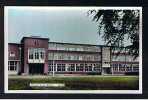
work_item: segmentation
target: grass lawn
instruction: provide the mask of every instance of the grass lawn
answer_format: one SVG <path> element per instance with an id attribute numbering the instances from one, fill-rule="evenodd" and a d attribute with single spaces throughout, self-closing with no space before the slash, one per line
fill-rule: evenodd
<path id="1" fill-rule="evenodd" d="M 138 76 L 82 76 L 84 77 L 77 76 L 61 77 L 55 76 L 57 77 L 45 76 L 12 76 L 14 77 L 9 77 L 8 82 L 8 89 L 11 90 L 34 90 L 38 89 L 49 90 L 138 90 L 139 88 L 139 80 Z M 29 84 L 32 83 L 61 83 L 65 85 L 64 87 L 39 87 L 30 87 Z"/>

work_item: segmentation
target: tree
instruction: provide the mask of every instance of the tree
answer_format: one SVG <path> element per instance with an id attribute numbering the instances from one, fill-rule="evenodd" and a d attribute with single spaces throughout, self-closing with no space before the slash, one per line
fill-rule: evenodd
<path id="1" fill-rule="evenodd" d="M 129 54 L 133 55 L 135 58 L 139 56 L 139 10 L 89 10 L 88 13 L 88 15 L 92 15 L 93 17 L 93 21 L 96 21 L 98 24 L 98 31 L 99 35 L 101 35 L 104 40 L 106 44 L 106 45 L 111 46 L 114 48 L 117 47 L 125 47 L 127 48 Z M 125 39 L 129 40 L 131 43 L 131 45 L 125 46 L 125 42 L 124 41 Z M 120 52 L 123 49 L 121 48 Z"/>

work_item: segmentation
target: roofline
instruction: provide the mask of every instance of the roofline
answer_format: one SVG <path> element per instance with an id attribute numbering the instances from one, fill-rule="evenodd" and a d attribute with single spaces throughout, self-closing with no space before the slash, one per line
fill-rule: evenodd
<path id="1" fill-rule="evenodd" d="M 47 42 L 50 43 L 63 44 L 76 45 L 89 46 L 95 46 L 99 47 L 97 46 L 104 47 L 114 47 L 116 46 L 111 46 L 103 45 L 99 45 L 87 44 L 74 43 L 69 43 L 57 42 Z M 7 43 L 10 44 L 17 45 L 21 45 L 23 43 Z M 127 48 L 125 47 L 118 47 L 121 48 Z M 46 38 L 40 38 L 43 39 L 48 39 Z M 26 38 L 26 37 L 25 36 L 25 38 Z"/>
<path id="2" fill-rule="evenodd" d="M 21 43 L 9 43 L 7 44 L 17 45 L 21 45 Z"/>
<path id="3" fill-rule="evenodd" d="M 37 37 L 24 37 L 20 40 L 22 41 L 26 38 L 33 39 L 37 39 L 48 40 L 49 42 L 49 38 Z"/>
<path id="4" fill-rule="evenodd" d="M 106 46 L 104 45 L 100 45 L 88 44 L 75 43 L 71 43 L 61 42 L 49 42 L 47 43 L 52 43 L 63 44 L 76 45 L 80 45 L 93 46 Z"/>
<path id="5" fill-rule="evenodd" d="M 75 43 L 71 43 L 61 42 L 49 42 L 47 43 L 52 43 L 63 44 L 76 45 L 91 46 L 95 46 L 106 47 L 117 47 L 115 46 L 110 46 L 104 45 L 100 45 L 88 44 Z M 122 48 L 127 48 L 125 47 L 119 47 Z"/>
<path id="6" fill-rule="evenodd" d="M 60 42 L 49 42 L 49 38 L 37 37 L 24 37 L 21 39 L 21 43 L 8 43 L 11 44 L 18 44 L 18 45 L 22 44 L 22 41 L 26 38 L 33 39 L 37 39 L 48 40 L 48 43 L 52 43 L 61 44 L 66 44 L 73 45 L 77 45 L 90 46 L 94 46 L 107 47 L 116 47 L 118 46 L 113 46 L 101 45 L 87 44 L 76 43 L 72 43 Z M 127 48 L 125 47 L 118 47 L 121 48 Z"/>

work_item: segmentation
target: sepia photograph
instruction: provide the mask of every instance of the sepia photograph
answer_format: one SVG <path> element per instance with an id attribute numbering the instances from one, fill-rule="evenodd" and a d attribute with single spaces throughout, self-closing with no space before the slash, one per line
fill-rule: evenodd
<path id="1" fill-rule="evenodd" d="M 72 93 L 76 94 L 79 93 L 102 94 L 142 94 L 142 7 L 65 7 L 54 7 L 43 6 L 45 7 L 37 6 L 4 6 L 4 24 L 5 46 L 4 50 L 5 54 L 5 64 L 4 68 L 5 76 L 5 93 Z"/>

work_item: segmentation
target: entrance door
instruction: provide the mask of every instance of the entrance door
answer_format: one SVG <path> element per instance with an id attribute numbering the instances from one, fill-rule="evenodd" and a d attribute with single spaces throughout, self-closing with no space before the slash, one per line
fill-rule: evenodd
<path id="1" fill-rule="evenodd" d="M 38 64 L 29 64 L 29 74 L 43 74 L 44 72 L 44 64 L 40 64 L 36 63 Z"/>
<path id="2" fill-rule="evenodd" d="M 103 68 L 102 72 L 103 70 L 103 74 L 111 74 L 111 70 L 110 67 L 105 67 L 107 68 Z"/>

